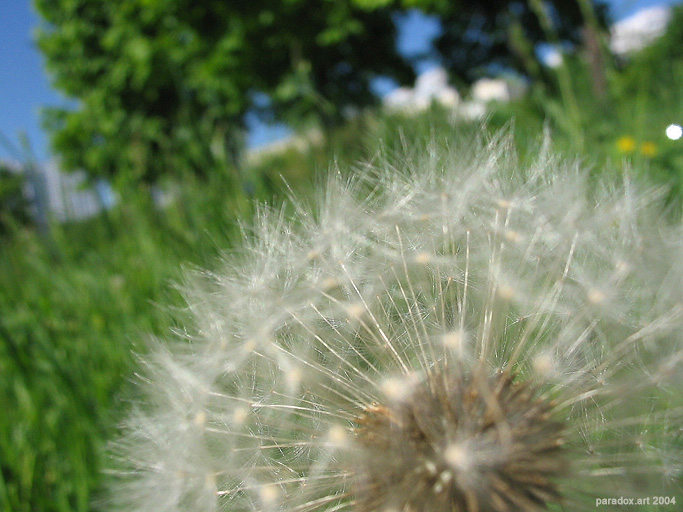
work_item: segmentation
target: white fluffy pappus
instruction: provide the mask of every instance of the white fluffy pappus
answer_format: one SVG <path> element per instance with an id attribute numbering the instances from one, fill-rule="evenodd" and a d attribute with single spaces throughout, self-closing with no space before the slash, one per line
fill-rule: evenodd
<path id="1" fill-rule="evenodd" d="M 310 208 L 298 202 L 290 219 L 280 211 L 262 209 L 241 249 L 233 252 L 218 271 L 190 277 L 186 297 L 191 320 L 185 339 L 156 344 L 144 361 L 144 403 L 134 409 L 114 450 L 120 462 L 113 488 L 114 501 L 128 511 L 253 511 L 504 512 L 542 510 L 595 510 L 597 497 L 680 496 L 683 455 L 683 369 L 683 241 L 681 225 L 664 220 L 658 205 L 659 195 L 623 180 L 594 179 L 577 166 L 559 163 L 543 152 L 529 169 L 520 170 L 507 137 L 460 151 L 434 143 L 422 152 L 361 167 L 348 179 L 334 172 Z"/>

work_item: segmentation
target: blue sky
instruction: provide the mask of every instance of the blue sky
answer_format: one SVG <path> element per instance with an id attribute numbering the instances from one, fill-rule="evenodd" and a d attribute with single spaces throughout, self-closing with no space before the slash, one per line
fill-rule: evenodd
<path id="1" fill-rule="evenodd" d="M 41 130 L 40 111 L 42 106 L 58 106 L 67 104 L 67 100 L 51 88 L 49 78 L 44 70 L 42 58 L 33 42 L 33 31 L 40 21 L 29 0 L 0 0 L 0 134 L 10 139 L 14 145 L 19 145 L 19 133 L 25 133 L 30 141 L 36 158 L 42 161 L 49 157 L 48 135 Z M 419 16 L 409 16 L 402 25 L 402 32 L 398 42 L 400 50 L 411 53 L 421 49 L 437 28 L 434 22 Z M 630 15 L 642 8 L 654 5 L 678 3 L 682 0 L 610 0 L 613 17 L 617 20 Z M 281 136 L 287 132 L 281 127 L 270 128 L 255 125 L 249 140 L 251 145 L 257 146 Z M 0 159 L 17 159 L 17 155 L 5 148 L 0 139 Z M 378 89 L 386 93 L 391 84 L 379 83 Z"/>

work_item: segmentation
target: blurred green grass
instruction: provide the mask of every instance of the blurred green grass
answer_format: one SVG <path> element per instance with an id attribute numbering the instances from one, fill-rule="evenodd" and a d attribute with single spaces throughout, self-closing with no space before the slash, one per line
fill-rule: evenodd
<path id="1" fill-rule="evenodd" d="M 124 190 L 119 205 L 102 216 L 80 223 L 51 226 L 52 240 L 45 240 L 30 227 L 18 226 L 1 240 L 0 251 L 0 469 L 0 511 L 87 511 L 100 494 L 105 442 L 113 436 L 126 407 L 127 383 L 134 370 L 133 350 L 144 350 L 144 338 L 155 334 L 164 335 L 174 326 L 168 309 L 184 307 L 172 284 L 181 280 L 183 266 L 214 267 L 221 251 L 230 249 L 239 237 L 238 218 L 248 218 L 254 209 L 249 197 L 219 174 L 203 182 L 189 177 L 171 184 L 172 200 L 162 208 L 155 207 L 147 190 Z M 626 164 L 638 179 L 670 187 L 668 200 L 672 210 L 678 216 L 683 192 L 683 142 L 670 141 L 663 136 L 667 124 L 683 121 L 683 60 L 673 34 L 633 58 L 629 66 L 608 68 L 608 96 L 600 101 L 591 93 L 589 71 L 579 58 L 567 61 L 580 118 L 567 116 L 567 102 L 558 89 L 533 90 L 520 101 L 495 106 L 484 125 L 491 136 L 506 126 L 511 130 L 522 161 L 535 156 L 545 127 L 551 132 L 553 148 L 563 155 L 577 155 L 596 172 L 619 172 Z M 480 129 L 479 123 L 454 122 L 451 112 L 437 107 L 418 115 L 367 112 L 335 130 L 327 140 L 302 150 L 291 149 L 260 159 L 242 171 L 244 178 L 252 183 L 255 199 L 281 205 L 290 189 L 306 198 L 313 189 L 314 176 L 322 175 L 329 166 L 345 169 L 359 161 L 372 161 L 380 152 L 399 155 L 406 145 L 423 150 L 432 139 L 468 136 Z M 619 141 L 626 137 L 634 142 L 627 152 Z"/>
<path id="2" fill-rule="evenodd" d="M 144 192 L 128 194 L 120 206 L 102 217 L 75 224 L 52 227 L 53 242 L 48 243 L 26 228 L 3 241 L 0 250 L 0 405 L 3 412 L 0 421 L 0 510 L 23 511 L 44 510 L 77 511 L 88 510 L 102 470 L 102 442 L 114 433 L 122 407 L 121 395 L 132 368 L 132 349 L 145 347 L 136 343 L 153 334 L 165 334 L 172 325 L 167 308 L 183 305 L 171 284 L 180 280 L 182 265 L 209 266 L 237 229 L 236 218 L 244 213 L 222 193 L 226 189 L 220 184 L 186 183 L 174 201 L 163 210 L 157 210 Z"/>

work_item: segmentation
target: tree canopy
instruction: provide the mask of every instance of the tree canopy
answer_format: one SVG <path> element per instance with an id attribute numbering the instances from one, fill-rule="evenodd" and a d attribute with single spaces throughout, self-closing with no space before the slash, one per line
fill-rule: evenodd
<path id="1" fill-rule="evenodd" d="M 37 39 L 56 87 L 78 102 L 75 109 L 48 109 L 45 120 L 52 134 L 52 141 L 66 168 L 83 168 L 92 175 L 113 175 L 124 169 L 128 179 L 154 182 L 165 173 L 191 170 L 200 175 L 215 163 L 234 161 L 241 147 L 245 113 L 258 105 L 259 92 L 268 96 L 270 114 L 292 119 L 314 114 L 330 123 L 340 118 L 345 106 L 362 106 L 375 101 L 369 82 L 381 73 L 405 82 L 413 79 L 412 68 L 395 53 L 395 29 L 388 9 L 366 10 L 347 2 L 307 0 L 258 0 L 226 2 L 222 0 L 123 0 L 115 3 L 98 0 L 35 0 L 36 7 L 48 25 L 40 30 Z"/>

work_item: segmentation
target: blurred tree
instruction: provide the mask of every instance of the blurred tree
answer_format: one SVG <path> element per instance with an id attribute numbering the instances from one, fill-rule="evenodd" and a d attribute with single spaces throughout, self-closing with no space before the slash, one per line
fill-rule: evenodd
<path id="1" fill-rule="evenodd" d="M 459 80 L 469 83 L 479 78 L 501 70 L 515 70 L 535 79 L 544 79 L 536 51 L 539 43 L 577 45 L 585 43 L 587 38 L 595 45 L 594 39 L 600 36 L 594 32 L 605 28 L 607 21 L 605 0 L 489 0 L 482 2 L 467 0 L 352 0 L 355 4 L 367 9 L 385 8 L 391 6 L 404 9 L 416 8 L 427 14 L 437 15 L 441 20 L 442 32 L 434 42 L 436 54 L 446 69 Z"/>
<path id="2" fill-rule="evenodd" d="M 541 78 L 540 68 L 531 61 L 537 61 L 536 53 L 532 53 L 539 43 L 546 43 L 579 46 L 583 41 L 583 30 L 585 22 L 579 1 L 551 0 L 543 1 L 492 0 L 485 2 L 456 1 L 439 8 L 444 30 L 435 44 L 447 68 L 457 76 L 469 82 L 489 73 L 491 69 L 512 69 L 535 78 Z M 595 10 L 602 25 L 606 25 L 605 8 L 593 1 Z M 548 19 L 543 18 L 547 13 Z"/>
<path id="3" fill-rule="evenodd" d="M 261 24 L 252 31 L 253 56 L 264 75 L 265 83 L 264 91 L 271 91 L 272 109 L 276 116 L 296 125 L 313 117 L 322 122 L 324 127 L 329 127 L 344 119 L 346 113 L 376 102 L 377 98 L 371 92 L 370 81 L 380 75 L 393 77 L 402 83 L 412 83 L 415 77 L 411 66 L 396 52 L 396 28 L 392 19 L 392 12 L 388 8 L 367 10 L 346 2 L 334 0 L 285 0 L 277 4 L 270 2 L 272 9 L 259 12 Z"/>
<path id="4" fill-rule="evenodd" d="M 115 2 L 96 0 L 33 0 L 47 26 L 39 29 L 37 39 L 56 87 L 78 102 L 75 109 L 47 109 L 46 124 L 52 133 L 52 142 L 66 169 L 84 168 L 91 176 L 114 176 L 132 181 L 155 182 L 163 175 L 190 171 L 202 175 L 237 161 L 244 142 L 244 114 L 254 108 L 269 119 L 299 120 L 316 116 L 325 126 L 340 121 L 347 106 L 361 107 L 376 100 L 370 91 L 370 80 L 379 74 L 389 75 L 405 83 L 413 78 L 411 69 L 395 52 L 395 29 L 388 9 L 365 10 L 346 2 L 309 0 L 123 0 Z"/>

